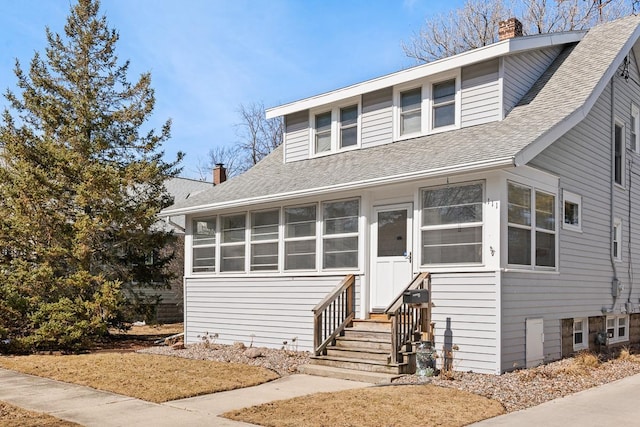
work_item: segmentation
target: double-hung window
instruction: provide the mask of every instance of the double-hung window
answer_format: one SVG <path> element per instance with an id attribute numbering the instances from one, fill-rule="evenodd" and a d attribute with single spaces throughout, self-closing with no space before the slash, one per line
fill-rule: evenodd
<path id="1" fill-rule="evenodd" d="M 246 214 L 242 214 L 223 216 L 221 218 L 221 261 L 220 272 L 236 272 L 245 271 L 245 254 L 246 246 L 245 241 L 246 219 Z"/>
<path id="2" fill-rule="evenodd" d="M 358 255 L 359 207 L 359 199 L 343 201 L 328 202 L 322 203 L 323 215 L 322 251 L 323 259 L 323 269 L 348 268 L 358 268 Z"/>
<path id="3" fill-rule="evenodd" d="M 284 234 L 285 256 L 285 270 L 316 270 L 316 205 L 308 205 L 297 207 L 288 207 L 284 209 Z"/>
<path id="4" fill-rule="evenodd" d="M 539 267 L 556 267 L 556 230 L 555 195 L 547 193 L 522 185 L 508 182 L 508 264 Z"/>
<path id="5" fill-rule="evenodd" d="M 634 104 L 631 105 L 630 125 L 631 145 L 631 149 L 636 153 L 640 152 L 640 109 Z"/>
<path id="6" fill-rule="evenodd" d="M 332 142 L 332 113 L 330 111 L 315 115 L 315 153 L 323 153 L 331 150 Z"/>
<path id="7" fill-rule="evenodd" d="M 623 186 L 624 184 L 624 162 L 625 154 L 624 133 L 624 129 L 623 125 L 616 123 L 614 127 L 613 167 L 614 175 L 614 183 Z"/>
<path id="8" fill-rule="evenodd" d="M 628 331 L 629 333 L 628 325 L 629 317 L 626 315 L 619 315 L 615 316 L 606 316 L 606 326 L 607 336 L 609 343 L 613 343 L 620 342 L 628 340 Z"/>
<path id="9" fill-rule="evenodd" d="M 622 261 L 622 222 L 620 218 L 614 218 L 613 224 L 612 237 L 612 250 L 613 258 L 617 261 Z"/>
<path id="10" fill-rule="evenodd" d="M 406 91 L 400 93 L 400 136 L 404 135 L 421 132 L 422 113 L 422 87 L 417 88 Z"/>
<path id="11" fill-rule="evenodd" d="M 422 221 L 421 230 L 422 248 L 421 261 L 422 265 L 437 264 L 482 263 L 483 223 L 483 183 L 478 183 L 465 184 L 426 189 L 422 191 Z"/>
<path id="12" fill-rule="evenodd" d="M 280 213 L 279 209 L 274 210 L 254 212 L 251 213 L 251 258 L 250 267 L 251 271 L 261 271 L 278 270 L 279 223 Z"/>
<path id="13" fill-rule="evenodd" d="M 441 82 L 433 85 L 432 92 L 433 117 L 432 118 L 434 129 L 455 124 L 455 97 L 456 91 L 455 78 L 447 81 Z"/>
<path id="14" fill-rule="evenodd" d="M 344 149 L 355 147 L 359 144 L 359 104 L 355 103 L 339 107 L 335 107 L 330 110 L 317 113 L 313 115 L 313 154 L 320 154 L 334 152 Z"/>
<path id="15" fill-rule="evenodd" d="M 192 272 L 215 272 L 216 266 L 216 217 L 195 220 L 191 223 L 193 229 L 192 234 L 193 238 L 192 243 L 193 250 L 192 255 Z"/>

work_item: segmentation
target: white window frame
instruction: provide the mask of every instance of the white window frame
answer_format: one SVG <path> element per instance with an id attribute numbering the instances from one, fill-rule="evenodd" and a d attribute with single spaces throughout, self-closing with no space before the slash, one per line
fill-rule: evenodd
<path id="1" fill-rule="evenodd" d="M 573 318 L 573 331 L 572 335 L 573 349 L 575 351 L 585 350 L 589 348 L 588 341 L 588 318 Z M 576 342 L 576 333 L 582 333 L 582 341 L 579 343 Z M 576 325 L 580 322 L 582 322 L 582 328 L 578 330 L 576 329 Z"/>
<path id="2" fill-rule="evenodd" d="M 319 244 L 319 256 L 318 261 L 322 271 L 360 270 L 360 247 L 361 239 L 360 234 L 361 226 L 360 221 L 362 208 L 362 204 L 360 198 L 352 198 L 323 201 L 320 205 L 321 226 Z M 358 211 L 356 217 L 357 230 L 353 232 L 329 234 L 325 232 L 325 223 L 326 219 L 324 213 L 324 209 L 325 205 L 343 202 L 349 202 L 355 200 L 358 204 Z M 324 263 L 325 249 L 325 242 L 331 240 L 337 239 L 352 238 L 354 237 L 357 239 L 356 252 L 356 266 L 340 267 L 325 267 Z"/>
<path id="3" fill-rule="evenodd" d="M 571 192 L 563 189 L 562 216 L 562 225 L 563 229 L 579 232 L 582 232 L 582 225 L 583 221 L 582 210 L 582 200 L 580 195 Z M 577 206 L 578 218 L 578 224 L 573 224 L 566 222 L 566 204 L 569 203 Z"/>
<path id="4" fill-rule="evenodd" d="M 612 164 L 613 176 L 614 184 L 619 187 L 624 189 L 626 185 L 626 164 L 625 166 L 626 158 L 626 128 L 624 123 L 617 118 L 614 122 L 612 151 L 611 150 L 612 160 Z M 621 130 L 620 153 L 620 183 L 616 179 L 616 170 L 615 161 L 616 143 L 615 128 L 619 126 Z"/>
<path id="5" fill-rule="evenodd" d="M 318 157 L 333 154 L 333 153 L 357 149 L 361 147 L 362 122 L 362 108 L 361 97 L 359 96 L 341 102 L 330 107 L 326 106 L 312 109 L 309 112 L 310 134 L 309 149 L 312 157 Z M 357 143 L 351 146 L 341 147 L 341 122 L 340 113 L 342 109 L 353 106 L 357 106 Z M 316 116 L 329 112 L 331 113 L 331 126 L 330 130 L 331 138 L 331 147 L 328 151 L 316 152 Z"/>
<path id="6" fill-rule="evenodd" d="M 629 339 L 629 315 L 614 315 L 612 316 L 607 316 L 605 323 L 605 328 L 607 335 L 607 342 L 611 344 L 628 341 Z M 625 327 L 624 328 L 624 334 L 620 336 L 619 332 L 621 327 Z M 621 321 L 625 323 L 621 326 Z"/>
<path id="7" fill-rule="evenodd" d="M 558 204 L 558 193 L 533 185 L 511 180 L 507 180 L 506 205 L 508 210 L 509 201 L 508 198 L 508 188 L 509 184 L 528 189 L 530 190 L 530 226 L 515 223 L 507 222 L 507 238 L 506 261 L 509 268 L 530 270 L 537 271 L 558 271 L 558 217 L 559 213 Z M 531 246 L 530 251 L 531 257 L 530 264 L 512 264 L 508 263 L 509 255 L 508 235 L 510 227 L 528 230 L 531 234 L 530 239 Z M 550 230 L 538 227 L 536 222 L 537 220 L 537 193 L 542 193 L 554 197 L 554 230 Z M 537 265 L 536 258 L 536 246 L 537 232 L 541 232 L 554 235 L 554 266 L 547 266 Z"/>
<path id="8" fill-rule="evenodd" d="M 632 103 L 631 105 L 630 126 L 630 130 L 631 148 L 635 153 L 640 153 L 640 110 L 636 104 Z"/>
<path id="9" fill-rule="evenodd" d="M 460 79 L 456 76 L 451 75 L 450 77 L 440 79 L 437 81 L 432 81 L 430 85 L 429 114 L 429 128 L 431 132 L 438 132 L 450 130 L 458 128 L 460 120 Z M 434 95 L 434 91 L 433 89 L 435 85 L 449 81 L 454 79 L 454 88 L 455 92 L 453 101 L 444 102 L 436 105 Z M 446 105 L 454 104 L 454 122 L 453 124 L 435 127 L 435 111 L 436 107 L 446 106 Z"/>
<path id="10" fill-rule="evenodd" d="M 397 112 L 397 130 L 398 138 L 402 138 L 402 139 L 414 137 L 420 135 L 424 132 L 425 126 L 425 113 L 424 109 L 425 95 L 425 89 L 423 85 L 419 85 L 415 86 L 407 87 L 397 90 L 397 104 L 396 108 Z M 415 132 L 406 133 L 402 134 L 402 117 L 403 115 L 401 102 L 402 100 L 402 94 L 414 90 L 419 90 L 421 93 L 421 101 L 419 109 L 420 113 L 420 129 Z"/>
<path id="11" fill-rule="evenodd" d="M 192 218 L 191 223 L 191 272 L 195 274 L 211 274 L 217 272 L 217 266 L 219 259 L 218 246 L 217 244 L 219 240 L 218 215 L 196 218 Z M 202 270 L 196 271 L 195 260 L 195 253 L 196 249 L 201 249 L 204 248 L 214 248 L 214 263 L 210 270 Z M 197 229 L 196 222 L 209 222 L 213 221 L 215 231 L 213 237 L 213 243 L 209 242 L 210 243 L 198 244 L 196 237 L 195 239 Z"/>
<path id="12" fill-rule="evenodd" d="M 249 212 L 249 217 L 250 221 L 249 228 L 249 242 L 250 246 L 248 258 L 249 258 L 249 271 L 254 272 L 277 272 L 281 269 L 279 268 L 280 252 L 280 234 L 282 219 L 281 208 L 274 208 L 272 209 L 264 209 L 252 211 Z M 254 215 L 269 212 L 277 212 L 278 216 L 278 223 L 275 225 L 277 229 L 275 238 L 265 239 L 254 239 L 255 235 L 254 234 Z M 275 255 L 276 259 L 275 269 L 266 269 L 254 268 L 253 260 L 254 256 L 254 246 L 270 244 L 276 243 L 276 251 Z"/>
<path id="13" fill-rule="evenodd" d="M 400 140 L 408 139 L 423 135 L 438 133 L 460 128 L 461 124 L 461 70 L 457 69 L 452 71 L 443 73 L 426 78 L 395 86 L 393 90 L 393 137 L 395 141 Z M 433 108 L 434 108 L 432 96 L 433 90 L 433 85 L 441 83 L 449 80 L 455 80 L 455 95 L 454 99 L 455 107 L 455 119 L 453 125 L 442 126 L 437 128 L 433 128 Z M 401 112 L 400 95 L 404 92 L 417 88 L 420 87 L 422 95 L 421 112 L 421 131 L 407 134 L 401 135 L 400 131 L 401 119 L 400 121 Z"/>
<path id="14" fill-rule="evenodd" d="M 484 246 L 485 234 L 484 236 L 485 209 L 484 202 L 486 191 L 486 186 L 484 181 L 471 181 L 445 185 L 420 188 L 419 221 L 420 230 L 419 241 L 419 262 L 422 267 L 449 267 L 461 265 L 471 265 L 476 266 L 483 265 L 485 255 Z M 432 225 L 423 226 L 424 204 L 424 191 L 435 190 L 447 187 L 462 187 L 472 185 L 481 185 L 483 195 L 480 203 L 482 210 L 482 220 L 474 222 L 450 224 Z M 422 235 L 424 231 L 430 231 L 450 229 L 471 228 L 475 228 L 480 226 L 482 239 L 480 243 L 481 251 L 481 260 L 477 262 L 451 263 L 425 264 L 423 261 L 424 244 L 422 240 Z"/>
<path id="15" fill-rule="evenodd" d="M 282 234 L 283 240 L 282 251 L 283 249 L 283 271 L 288 272 L 312 272 L 318 270 L 318 240 L 319 228 L 321 224 L 319 221 L 319 210 L 318 203 L 309 203 L 298 205 L 286 206 L 283 208 L 282 219 L 283 228 L 285 228 Z M 287 221 L 286 220 L 286 213 L 287 209 L 303 208 L 313 206 L 315 209 L 315 216 L 313 222 L 315 224 L 314 235 L 296 237 L 287 237 L 286 232 Z M 295 242 L 298 241 L 314 241 L 314 268 L 310 269 L 287 269 L 286 248 L 287 243 Z"/>
<path id="16" fill-rule="evenodd" d="M 612 233 L 612 240 L 611 247 L 612 255 L 615 261 L 621 262 L 623 250 L 622 246 L 623 240 L 622 241 L 623 234 L 622 236 L 623 231 L 622 222 L 621 218 L 614 218 L 613 222 Z"/>

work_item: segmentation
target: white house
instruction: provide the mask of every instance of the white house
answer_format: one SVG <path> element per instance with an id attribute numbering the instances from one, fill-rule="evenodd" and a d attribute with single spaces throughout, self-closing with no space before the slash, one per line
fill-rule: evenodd
<path id="1" fill-rule="evenodd" d="M 354 368 L 357 353 L 371 353 L 369 371 L 402 372 L 409 361 L 399 351 L 416 327 L 414 315 L 397 316 L 401 293 L 409 285 L 419 287 L 429 272 L 437 348 L 456 345 L 455 369 L 497 373 L 554 360 L 583 348 L 603 349 L 610 345 L 640 341 L 640 147 L 640 76 L 638 70 L 640 17 L 631 16 L 584 31 L 522 36 L 513 20 L 506 21 L 506 38 L 495 44 L 267 110 L 267 117 L 285 116 L 285 143 L 248 172 L 167 208 L 166 215 L 187 215 L 185 270 L 185 329 L 187 343 L 198 342 L 203 334 L 218 334 L 218 343 L 243 342 L 278 348 L 295 337 L 298 349 L 315 350 L 319 361 Z M 389 324 L 357 322 L 381 311 L 411 329 L 403 334 L 396 324 L 390 344 L 372 343 L 374 334 L 342 329 L 342 322 L 364 330 L 389 328 Z M 313 307 L 324 308 L 315 325 Z M 331 293 L 342 282 L 342 292 Z"/>

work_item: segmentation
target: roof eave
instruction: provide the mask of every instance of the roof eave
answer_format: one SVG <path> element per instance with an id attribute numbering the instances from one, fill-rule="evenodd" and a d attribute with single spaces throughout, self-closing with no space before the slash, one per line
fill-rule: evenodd
<path id="1" fill-rule="evenodd" d="M 504 157 L 454 166 L 414 172 L 359 181 L 321 187 L 312 188 L 290 192 L 228 201 L 219 203 L 212 203 L 182 208 L 170 209 L 163 210 L 159 215 L 163 217 L 200 213 L 229 208 L 242 207 L 255 204 L 280 201 L 309 196 L 319 195 L 341 191 L 355 190 L 376 185 L 398 183 L 425 178 L 433 178 L 448 175 L 483 171 L 514 166 L 514 160 L 513 156 Z"/>
<path id="2" fill-rule="evenodd" d="M 533 49 L 577 42 L 582 39 L 586 31 L 574 31 L 568 32 L 543 34 L 534 36 L 520 37 L 513 38 L 468 51 L 449 57 L 403 70 L 322 94 L 267 109 L 266 114 L 267 119 L 285 115 L 331 103 L 362 94 L 433 75 L 505 55 L 518 53 Z"/>

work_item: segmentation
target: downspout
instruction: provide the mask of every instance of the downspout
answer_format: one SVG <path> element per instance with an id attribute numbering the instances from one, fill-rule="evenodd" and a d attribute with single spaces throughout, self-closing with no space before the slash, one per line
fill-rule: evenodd
<path id="1" fill-rule="evenodd" d="M 629 170 L 628 177 L 629 175 L 628 192 L 628 225 L 629 229 L 627 247 L 628 245 L 628 280 L 629 278 L 628 287 L 628 296 L 625 308 L 627 313 L 631 313 L 632 307 L 631 299 L 634 279 L 633 274 L 633 267 L 632 246 L 631 248 L 632 240 L 632 185 L 633 175 L 632 170 L 634 162 L 633 156 L 629 156 L 629 161 L 628 166 Z"/>
<path id="2" fill-rule="evenodd" d="M 610 258 L 613 274 L 611 286 L 617 286 L 618 280 L 618 275 L 613 252 L 614 230 L 614 209 L 615 173 L 614 160 L 615 162 L 615 136 L 614 93 L 614 83 L 615 75 L 611 78 L 610 109 L 610 115 L 611 143 L 612 141 L 610 152 L 611 156 L 610 163 L 610 231 Z M 611 308 L 603 308 L 603 312 L 608 313 L 613 312 L 614 309 L 617 302 L 617 292 L 614 293 L 612 288 L 613 303 Z"/>

